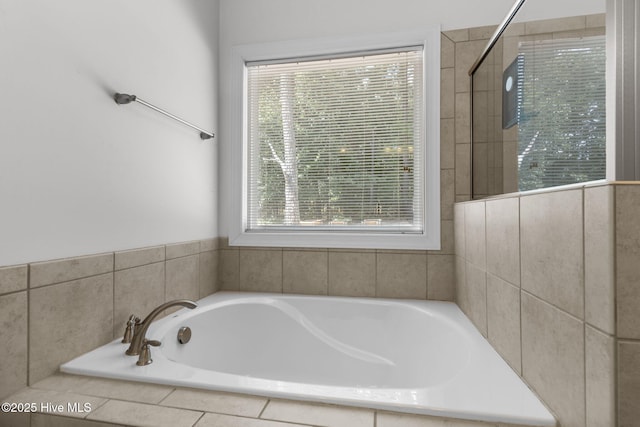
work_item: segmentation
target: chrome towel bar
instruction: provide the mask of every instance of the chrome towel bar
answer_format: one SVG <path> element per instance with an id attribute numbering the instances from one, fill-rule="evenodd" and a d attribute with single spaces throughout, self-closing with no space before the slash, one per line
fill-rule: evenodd
<path id="1" fill-rule="evenodd" d="M 139 98 L 135 95 L 132 95 L 120 93 L 115 93 L 113 98 L 118 105 L 128 104 L 132 102 L 137 102 L 160 113 L 177 121 L 194 129 L 198 130 L 200 133 L 200 138 L 203 140 L 209 139 L 214 137 L 214 133 L 206 131 L 174 115 Z"/>

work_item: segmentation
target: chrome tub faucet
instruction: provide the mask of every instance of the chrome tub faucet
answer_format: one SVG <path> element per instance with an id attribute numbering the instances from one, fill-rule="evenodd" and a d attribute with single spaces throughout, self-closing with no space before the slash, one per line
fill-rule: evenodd
<path id="1" fill-rule="evenodd" d="M 129 342 L 128 337 L 132 335 L 129 348 L 124 352 L 128 355 L 139 355 L 140 357 L 137 364 L 142 366 L 151 363 L 149 345 L 156 346 L 160 345 L 160 342 L 153 340 L 147 340 L 145 336 L 148 329 L 153 320 L 163 311 L 171 307 L 178 306 L 186 307 L 192 309 L 197 307 L 197 303 L 184 299 L 170 301 L 163 304 L 154 309 L 142 322 L 133 315 L 129 318 L 123 342 Z"/>

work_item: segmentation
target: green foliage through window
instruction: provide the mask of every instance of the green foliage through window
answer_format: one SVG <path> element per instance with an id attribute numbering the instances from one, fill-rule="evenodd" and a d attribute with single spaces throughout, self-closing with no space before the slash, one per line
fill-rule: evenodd
<path id="1" fill-rule="evenodd" d="M 421 225 L 423 200 L 422 169 L 423 110 L 422 105 L 422 50 L 414 47 L 399 51 L 337 58 L 263 64 L 248 64 L 249 164 L 249 222 L 252 227 L 305 227 L 310 229 L 362 227 L 405 227 L 412 230 Z"/>
<path id="2" fill-rule="evenodd" d="M 520 49 L 518 72 L 521 83 L 519 96 L 518 129 L 519 138 L 518 163 L 519 190 L 527 190 L 604 179 L 606 171 L 605 148 L 606 133 L 605 98 L 606 87 L 605 76 L 605 36 L 596 36 L 576 39 L 546 40 L 520 43 Z"/>

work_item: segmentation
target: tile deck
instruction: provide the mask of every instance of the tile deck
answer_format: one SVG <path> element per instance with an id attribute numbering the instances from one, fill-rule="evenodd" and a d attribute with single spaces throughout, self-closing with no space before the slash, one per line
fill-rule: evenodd
<path id="1" fill-rule="evenodd" d="M 339 427 L 516 427 L 508 424 L 476 422 L 396 413 L 371 409 L 295 401 L 212 391 L 207 391 L 167 386 L 80 376 L 57 373 L 30 386 L 5 399 L 4 402 L 36 402 L 36 413 L 28 414 L 0 413 L 0 425 L 15 427 L 44 426 L 103 427 L 126 426 L 139 427 Z M 51 409 L 61 407 L 63 412 L 55 412 Z M 90 408 L 82 412 L 73 408 Z"/>

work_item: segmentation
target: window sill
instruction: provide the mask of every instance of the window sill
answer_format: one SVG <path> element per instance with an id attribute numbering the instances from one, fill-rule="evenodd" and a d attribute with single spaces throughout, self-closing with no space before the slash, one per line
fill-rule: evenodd
<path id="1" fill-rule="evenodd" d="M 440 250 L 440 234 L 438 230 L 430 235 L 420 234 L 376 233 L 356 233 L 342 232 L 338 233 L 298 232 L 285 233 L 281 232 L 245 232 L 229 238 L 229 246 L 276 247 L 311 248 L 378 249 L 413 250 Z"/>

